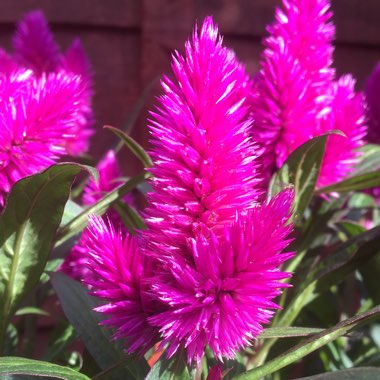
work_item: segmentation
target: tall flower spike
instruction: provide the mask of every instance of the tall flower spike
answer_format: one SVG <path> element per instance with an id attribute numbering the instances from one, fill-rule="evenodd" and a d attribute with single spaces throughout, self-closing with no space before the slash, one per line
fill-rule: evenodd
<path id="1" fill-rule="evenodd" d="M 40 11 L 32 11 L 25 16 L 17 25 L 17 30 L 13 40 L 13 46 L 15 50 L 15 59 L 23 66 L 32 69 L 38 76 L 44 72 L 51 72 L 56 70 L 60 63 L 60 59 L 59 48 L 55 42 L 43 13 Z"/>
<path id="2" fill-rule="evenodd" d="M 252 110 L 255 120 L 253 132 L 254 139 L 264 146 L 264 166 L 267 173 L 272 174 L 276 167 L 280 167 L 293 150 L 314 136 L 314 131 L 318 123 L 318 117 L 329 110 L 329 100 L 325 91 L 334 76 L 334 71 L 331 67 L 333 50 L 332 43 L 335 31 L 330 21 L 332 14 L 329 8 L 329 0 L 283 0 L 284 10 L 276 9 L 276 18 L 274 24 L 268 27 L 269 36 L 264 41 L 265 49 L 261 61 L 262 68 L 255 83 L 252 100 Z"/>
<path id="3" fill-rule="evenodd" d="M 99 180 L 97 184 L 92 177 L 84 189 L 83 198 L 83 204 L 88 206 L 93 204 L 100 200 L 104 195 L 123 183 L 120 171 L 115 154 L 111 149 L 98 164 L 97 167 L 99 174 Z M 86 245 L 88 240 L 88 231 L 84 230 L 78 242 L 66 257 L 60 268 L 60 270 L 76 280 L 81 281 L 85 279 L 89 280 L 94 273 L 88 265 L 89 256 Z M 115 225 L 122 225 L 119 215 L 116 211 L 111 208 L 106 215 Z M 133 204 L 131 195 L 127 194 L 122 200 L 128 204 Z"/>
<path id="4" fill-rule="evenodd" d="M 87 247 L 90 253 L 89 264 L 94 275 L 84 281 L 93 289 L 92 294 L 107 301 L 104 306 L 100 306 L 96 310 L 109 316 L 102 324 L 106 326 L 116 328 L 114 338 L 126 340 L 128 352 L 138 351 L 143 354 L 158 341 L 158 329 L 148 324 L 147 319 L 155 309 L 155 304 L 147 290 L 145 278 L 151 275 L 151 263 L 148 258 L 141 255 L 135 236 L 127 236 L 123 237 L 121 231 L 116 231 L 110 222 L 106 224 L 100 217 L 91 216 L 89 222 Z"/>
<path id="5" fill-rule="evenodd" d="M 292 191 L 285 190 L 268 203 L 249 210 L 247 214 L 237 215 L 233 224 L 225 226 L 223 233 L 218 237 L 211 231 L 208 237 L 200 236 L 191 240 L 194 265 L 184 259 L 176 258 L 170 271 L 163 272 L 152 279 L 152 288 L 162 302 L 168 304 L 169 310 L 151 317 L 150 322 L 159 325 L 164 338 L 163 344 L 168 343 L 167 353 L 170 358 L 180 347 L 186 347 L 189 364 L 194 361 L 199 364 L 206 345 L 212 349 L 216 357 L 220 360 L 224 357 L 232 359 L 238 350 L 250 344 L 251 340 L 257 337 L 263 330 L 262 324 L 267 324 L 278 307 L 272 300 L 281 293 L 281 288 L 289 286 L 280 281 L 291 275 L 278 269 L 285 260 L 291 258 L 294 253 L 280 253 L 290 242 L 288 236 L 292 229 L 289 219 L 293 197 Z"/>
<path id="6" fill-rule="evenodd" d="M 8 193 L 15 182 L 24 177 L 35 173 L 51 165 L 60 157 L 66 153 L 64 146 L 66 137 L 71 136 L 78 112 L 79 99 L 83 90 L 82 83 L 78 77 L 69 76 L 64 73 L 53 73 L 36 78 L 30 70 L 22 70 L 0 78 L 0 205 L 4 206 L 4 196 Z"/>
<path id="7" fill-rule="evenodd" d="M 191 41 L 186 42 L 184 57 L 177 53 L 173 56 L 172 68 L 174 76 L 173 81 L 166 76 L 162 82 L 164 93 L 160 99 L 160 105 L 152 115 L 150 128 L 153 148 L 151 154 L 155 165 L 150 169 L 154 177 L 152 181 L 153 192 L 149 194 L 150 206 L 146 209 L 148 232 L 149 250 L 162 258 L 176 254 L 187 255 L 187 241 L 205 228 L 222 231 L 225 223 L 231 223 L 236 213 L 253 207 L 260 194 L 256 160 L 256 151 L 249 135 L 251 124 L 245 99 L 249 90 L 249 83 L 243 67 L 238 63 L 233 53 L 222 45 L 222 40 L 211 18 L 206 18 L 200 32 L 195 30 Z"/>

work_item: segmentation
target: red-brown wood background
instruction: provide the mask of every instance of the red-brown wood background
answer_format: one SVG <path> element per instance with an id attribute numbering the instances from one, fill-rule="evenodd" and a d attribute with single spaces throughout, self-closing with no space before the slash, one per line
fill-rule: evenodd
<path id="1" fill-rule="evenodd" d="M 260 42 L 265 33 L 265 26 L 273 20 L 274 6 L 280 4 L 280 0 L 67 0 L 63 1 L 43 0 L 0 0 L 0 44 L 6 48 L 10 48 L 10 38 L 14 31 L 14 23 L 27 12 L 34 9 L 43 9 L 58 42 L 64 50 L 76 35 L 80 38 L 91 60 L 95 73 L 95 91 L 94 106 L 97 120 L 96 127 L 98 132 L 93 141 L 92 153 L 98 156 L 116 141 L 113 134 L 100 130 L 105 123 L 119 127 L 123 126 L 135 103 L 150 83 L 164 72 L 168 71 L 170 60 L 170 53 L 175 49 L 181 50 L 196 20 L 201 22 L 206 15 L 213 15 L 225 37 L 225 44 L 234 49 L 241 61 L 245 62 L 249 71 L 253 73 L 257 71 L 259 56 L 262 49 Z M 358 78 L 358 89 L 362 88 L 366 78 L 380 57 L 380 0 L 333 0 L 332 4 L 337 32 L 335 63 L 338 73 L 352 72 Z M 132 135 L 147 147 L 146 110 L 141 114 Z M 152 104 L 153 96 L 159 94 L 159 87 L 155 86 L 150 92 L 146 104 Z M 128 167 L 132 173 L 136 162 L 129 157 L 123 166 Z"/>

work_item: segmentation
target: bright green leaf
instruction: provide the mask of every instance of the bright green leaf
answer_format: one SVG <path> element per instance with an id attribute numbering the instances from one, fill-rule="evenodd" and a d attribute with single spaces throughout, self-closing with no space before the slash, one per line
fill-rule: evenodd
<path id="1" fill-rule="evenodd" d="M 280 327 L 271 327 L 266 329 L 260 334 L 258 338 L 261 339 L 285 338 L 302 337 L 308 336 L 313 334 L 320 333 L 323 329 L 318 328 L 300 327 Z"/>
<path id="2" fill-rule="evenodd" d="M 17 357 L 0 357 L 0 375 L 18 375 L 39 376 L 69 380 L 90 380 L 88 377 L 70 368 L 46 362 Z"/>

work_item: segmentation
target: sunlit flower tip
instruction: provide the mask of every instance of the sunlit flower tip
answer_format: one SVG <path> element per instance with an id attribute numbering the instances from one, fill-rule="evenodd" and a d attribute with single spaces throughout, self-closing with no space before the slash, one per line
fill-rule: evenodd
<path id="1" fill-rule="evenodd" d="M 255 85 L 252 94 L 252 110 L 255 121 L 253 131 L 254 139 L 264 147 L 263 167 L 267 170 L 266 176 L 270 177 L 274 170 L 282 165 L 290 153 L 300 145 L 314 136 L 315 128 L 318 122 L 318 116 L 326 112 L 329 108 L 329 100 L 325 93 L 327 87 L 334 76 L 334 71 L 331 67 L 333 49 L 334 25 L 330 22 L 331 14 L 328 0 L 283 0 L 283 9 L 277 9 L 275 22 L 268 27 L 269 36 L 264 41 L 265 48 L 261 63 L 261 69 L 255 81 Z"/>
<path id="2" fill-rule="evenodd" d="M 364 101 L 363 97 L 361 93 L 355 93 L 355 81 L 351 75 L 344 75 L 337 82 L 333 82 L 330 88 L 332 101 L 331 106 L 331 112 L 325 115 L 321 123 L 322 132 L 326 132 L 330 130 L 338 130 L 343 132 L 344 136 L 334 135 L 329 135 L 317 185 L 319 187 L 323 187 L 344 179 L 354 168 L 358 160 L 360 154 L 357 149 L 364 144 L 364 140 L 367 132 Z"/>
<path id="3" fill-rule="evenodd" d="M 367 138 L 370 143 L 380 144 L 380 63 L 378 63 L 367 80 L 365 88 L 365 94 L 367 106 L 368 132 Z"/>
<path id="4" fill-rule="evenodd" d="M 36 78 L 30 70 L 19 70 L 11 75 L 0 78 L 0 167 L 0 204 L 3 205 L 5 194 L 9 192 L 14 183 L 25 176 L 33 174 L 51 165 L 60 157 L 66 153 L 64 146 L 66 137 L 72 135 L 72 128 L 76 122 L 76 118 L 79 112 L 78 105 L 82 90 L 82 83 L 77 77 L 69 76 L 64 73 L 53 73 Z"/>
<path id="5" fill-rule="evenodd" d="M 122 232 L 115 229 L 110 222 L 106 223 L 99 217 L 90 216 L 89 221 L 87 247 L 89 254 L 88 266 L 94 274 L 84 281 L 90 286 L 92 295 L 104 299 L 106 303 L 95 310 L 102 313 L 107 317 L 101 324 L 115 329 L 114 338 L 125 340 L 128 353 L 137 351 L 142 354 L 150 348 L 159 340 L 157 328 L 148 324 L 147 319 L 154 309 L 154 304 L 146 290 L 145 279 L 149 274 L 151 266 L 147 258 L 141 255 L 137 242 L 136 236 L 122 236 Z"/>
<path id="6" fill-rule="evenodd" d="M 292 240 L 288 237 L 293 227 L 289 220 L 291 214 L 293 195 L 292 190 L 285 190 L 270 201 L 260 206 L 255 207 L 244 214 L 238 214 L 232 225 L 226 225 L 222 234 L 218 237 L 210 230 L 207 235 L 201 235 L 191 240 L 191 259 L 178 257 L 167 263 L 168 271 L 159 274 L 151 279 L 153 291 L 168 310 L 153 316 L 149 319 L 151 323 L 158 326 L 163 336 L 163 345 L 167 345 L 167 353 L 170 358 L 180 347 L 186 347 L 188 363 L 199 363 L 207 345 L 218 359 L 233 358 L 238 350 L 247 346 L 263 331 L 263 324 L 268 323 L 278 306 L 272 300 L 281 293 L 281 289 L 288 286 L 283 280 L 290 277 L 290 273 L 281 270 L 280 265 L 293 256 L 292 252 L 282 253 Z"/>
<path id="7" fill-rule="evenodd" d="M 149 196 L 150 206 L 146 210 L 151 250 L 159 255 L 166 255 L 180 251 L 186 245 L 186 241 L 204 227 L 219 229 L 226 223 L 232 221 L 236 212 L 253 207 L 261 193 L 259 189 L 260 177 L 257 172 L 256 149 L 250 137 L 251 120 L 246 102 L 247 87 L 249 83 L 244 69 L 230 50 L 222 46 L 222 39 L 212 19 L 206 18 L 200 31 L 195 29 L 192 39 L 185 44 L 185 55 L 175 54 L 172 61 L 173 79 L 165 77 L 162 82 L 164 93 L 159 100 L 159 104 L 150 121 L 151 142 L 153 146 L 151 153 L 154 163 L 150 170 L 154 176 L 152 183 L 153 191 Z"/>
<path id="8" fill-rule="evenodd" d="M 81 98 L 81 106 L 82 116 L 78 121 L 76 128 L 76 137 L 67 140 L 67 145 L 68 155 L 77 156 L 88 150 L 90 137 L 94 134 L 93 128 L 91 128 L 94 123 L 94 116 L 91 104 L 92 103 L 93 89 L 93 72 L 88 58 L 79 39 L 75 39 L 62 58 L 61 65 L 63 69 L 76 75 L 79 75 L 84 84 L 85 90 Z"/>
<path id="9" fill-rule="evenodd" d="M 56 70 L 60 63 L 60 57 L 59 48 L 54 39 L 42 11 L 37 10 L 29 13 L 20 21 L 18 23 L 16 33 L 13 39 L 14 55 L 15 59 L 23 66 L 31 69 L 38 75 L 44 72 L 51 72 Z"/>

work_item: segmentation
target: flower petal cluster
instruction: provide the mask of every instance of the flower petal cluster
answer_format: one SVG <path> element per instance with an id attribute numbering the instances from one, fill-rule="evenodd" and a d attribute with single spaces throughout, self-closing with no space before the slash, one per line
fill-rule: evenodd
<path id="1" fill-rule="evenodd" d="M 88 265 L 93 272 L 92 276 L 86 278 L 86 282 L 92 289 L 92 295 L 108 300 L 106 304 L 95 309 L 109 317 L 102 324 L 117 328 L 114 338 L 126 340 L 128 353 L 137 351 L 143 354 L 158 341 L 158 329 L 148 323 L 148 318 L 157 308 L 146 284 L 146 278 L 151 275 L 152 266 L 148 258 L 142 255 L 135 236 L 123 236 L 122 230 L 115 230 L 111 223 L 106 223 L 101 217 L 91 216 L 89 222 L 87 246 L 89 251 Z"/>
<path id="2" fill-rule="evenodd" d="M 78 155 L 87 149 L 89 136 L 93 133 L 88 122 L 92 122 L 91 99 L 92 94 L 89 64 L 82 49 L 76 40 L 65 56 L 60 55 L 59 50 L 49 30 L 42 13 L 37 10 L 27 15 L 19 24 L 13 42 L 15 51 L 12 56 L 1 50 L 0 81 L 1 92 L 0 119 L 0 206 L 4 205 L 5 197 L 15 182 L 24 177 L 35 173 L 56 162 L 61 156 Z"/>
<path id="3" fill-rule="evenodd" d="M 292 151 L 310 139 L 326 132 L 326 125 L 333 129 L 341 128 L 350 141 L 342 144 L 347 151 L 343 154 L 337 154 L 334 143 L 337 138 L 330 136 L 326 151 L 328 156 L 322 164 L 327 165 L 318 181 L 319 187 L 339 181 L 351 171 L 357 156 L 355 149 L 362 145 L 365 134 L 364 119 L 364 108 L 359 96 L 354 95 L 353 80 L 345 77 L 335 81 L 335 72 L 332 66 L 333 41 L 335 30 L 331 20 L 330 2 L 326 0 L 283 0 L 283 9 L 277 9 L 275 22 L 267 28 L 270 35 L 264 41 L 265 49 L 262 57 L 261 68 L 252 93 L 252 111 L 255 121 L 253 132 L 254 139 L 262 145 L 264 151 L 263 164 L 268 177 L 281 166 Z M 349 106 L 355 102 L 355 117 L 342 113 L 343 109 Z"/>
<path id="4" fill-rule="evenodd" d="M 293 191 L 287 190 L 262 205 L 261 178 L 258 169 L 258 155 L 250 133 L 252 122 L 249 112 L 250 81 L 232 52 L 223 46 L 218 31 L 211 18 L 206 18 L 200 30 L 195 29 L 192 39 L 186 43 L 184 57 L 177 52 L 172 59 L 173 78 L 165 77 L 162 83 L 164 93 L 159 99 L 159 104 L 150 121 L 153 167 L 152 192 L 148 194 L 149 205 L 145 210 L 147 230 L 139 232 L 137 240 L 127 235 L 124 239 L 100 222 L 92 220 L 90 228 L 91 240 L 88 246 L 92 259 L 91 266 L 99 279 L 89 282 L 94 294 L 106 299 L 106 304 L 98 310 L 107 314 L 106 324 L 116 328 L 116 337 L 128 339 L 129 351 L 145 350 L 161 339 L 169 358 L 180 349 L 186 349 L 189 363 L 199 362 L 208 345 L 219 359 L 232 357 L 238 349 L 247 345 L 262 331 L 262 324 L 267 323 L 277 307 L 273 300 L 286 285 L 281 281 L 290 275 L 278 268 L 293 253 L 281 253 L 289 243 L 291 205 L 293 200 Z"/>

